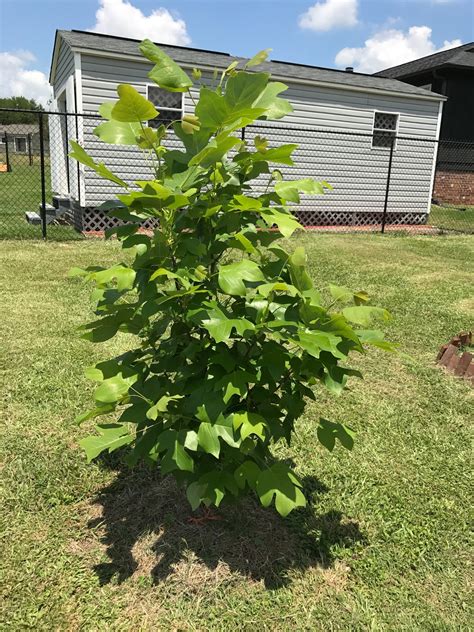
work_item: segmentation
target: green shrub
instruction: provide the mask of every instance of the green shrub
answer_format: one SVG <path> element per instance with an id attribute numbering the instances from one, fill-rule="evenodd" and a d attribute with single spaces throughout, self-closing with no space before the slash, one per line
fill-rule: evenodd
<path id="1" fill-rule="evenodd" d="M 305 270 L 305 253 L 301 247 L 288 254 L 280 241 L 302 228 L 289 209 L 289 203 L 299 203 L 300 194 L 322 194 L 329 184 L 308 179 L 285 181 L 274 165 L 292 165 L 293 144 L 269 148 L 266 138 L 256 137 L 252 145 L 241 140 L 241 130 L 258 119 L 280 119 L 292 110 L 290 103 L 278 95 L 287 87 L 271 80 L 267 73 L 247 70 L 265 60 L 265 50 L 240 69 L 234 61 L 211 86 L 201 85 L 194 113 L 173 124 L 174 133 L 182 143 L 182 150 L 166 150 L 164 143 L 168 130 L 164 125 L 155 130 L 142 124 L 158 115 L 154 106 L 129 85 L 118 86 L 118 102 L 103 104 L 100 111 L 105 120 L 94 132 L 104 142 L 141 147 L 153 164 L 155 178 L 131 188 L 102 164 L 98 164 L 75 142 L 71 156 L 124 189 L 117 202 L 107 202 L 110 215 L 128 223 L 111 231 L 134 256 L 133 264 L 118 263 L 107 270 L 97 267 L 72 272 L 96 283 L 97 320 L 84 326 L 86 340 L 104 343 L 119 332 L 131 333 L 136 348 L 87 370 L 87 376 L 100 382 L 95 392 L 96 408 L 80 416 L 80 421 L 111 414 L 114 420 L 97 426 L 98 433 L 80 441 L 90 461 L 102 452 L 128 446 L 127 461 L 131 467 L 143 458 L 184 484 L 191 507 L 215 505 L 253 490 L 265 507 L 273 502 L 281 516 L 306 503 L 299 480 L 290 467 L 272 456 L 272 445 L 284 439 L 289 445 L 296 420 L 304 413 L 306 399 L 315 399 L 314 387 L 320 384 L 336 393 L 343 391 L 347 378 L 360 373 L 342 365 L 351 351 L 363 352 L 365 342 L 388 349 L 381 332 L 366 329 L 373 316 L 387 317 L 385 310 L 367 305 L 367 294 L 331 286 L 332 304 L 327 306 Z M 193 83 L 189 76 L 150 41 L 141 43 L 142 53 L 156 64 L 149 75 L 162 89 L 188 93 Z M 337 439 L 350 450 L 354 433 L 343 425 L 322 418 L 317 429 L 319 440 L 331 451 Z M 152 217 L 160 226 L 150 235 L 139 231 L 140 223 Z M 252 194 L 252 181 L 265 180 L 265 192 Z M 199 71 L 192 72 L 196 82 L 200 79 Z"/>

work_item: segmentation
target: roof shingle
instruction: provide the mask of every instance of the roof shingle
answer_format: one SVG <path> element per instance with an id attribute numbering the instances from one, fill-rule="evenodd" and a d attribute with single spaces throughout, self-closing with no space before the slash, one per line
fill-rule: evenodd
<path id="1" fill-rule="evenodd" d="M 436 53 L 396 66 L 374 73 L 374 76 L 390 78 L 400 78 L 424 72 L 447 65 L 452 66 L 474 68 L 474 41 L 461 46 Z"/>
<path id="2" fill-rule="evenodd" d="M 258 67 L 259 70 L 269 72 L 274 75 L 287 78 L 333 84 L 338 87 L 355 87 L 384 92 L 400 93 L 401 95 L 443 99 L 445 98 L 422 88 L 409 85 L 399 81 L 365 74 L 270 60 Z M 76 30 L 68 31 L 60 30 L 57 34 L 72 48 L 88 49 L 135 56 L 140 55 L 138 47 L 140 40 L 105 35 Z M 184 47 L 159 44 L 162 49 L 178 63 L 221 68 L 225 68 L 234 60 L 244 60 L 244 58 L 232 56 L 227 53 Z"/>

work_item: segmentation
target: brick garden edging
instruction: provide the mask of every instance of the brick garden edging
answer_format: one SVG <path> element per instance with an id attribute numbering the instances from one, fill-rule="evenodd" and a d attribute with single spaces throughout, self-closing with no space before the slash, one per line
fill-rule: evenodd
<path id="1" fill-rule="evenodd" d="M 464 379 L 469 382 L 474 386 L 474 354 L 466 350 L 460 353 L 461 347 L 472 346 L 472 332 L 462 332 L 451 339 L 450 343 L 446 344 L 441 347 L 437 357 L 436 362 L 451 372 L 456 376 Z"/>

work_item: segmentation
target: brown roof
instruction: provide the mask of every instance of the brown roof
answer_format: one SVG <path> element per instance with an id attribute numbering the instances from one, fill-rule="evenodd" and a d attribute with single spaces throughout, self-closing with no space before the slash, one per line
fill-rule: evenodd
<path id="1" fill-rule="evenodd" d="M 0 124 L 0 134 L 4 134 L 5 132 L 9 135 L 15 136 L 16 135 L 20 135 L 35 134 L 39 132 L 39 128 L 37 124 L 17 123 L 10 124 Z"/>

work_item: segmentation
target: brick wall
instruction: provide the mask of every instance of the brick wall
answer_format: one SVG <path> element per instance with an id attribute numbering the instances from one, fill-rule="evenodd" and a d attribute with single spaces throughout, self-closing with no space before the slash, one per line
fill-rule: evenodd
<path id="1" fill-rule="evenodd" d="M 433 194 L 434 200 L 443 203 L 449 203 L 459 205 L 474 205 L 474 172 L 448 171 L 440 170 L 436 172 Z"/>

